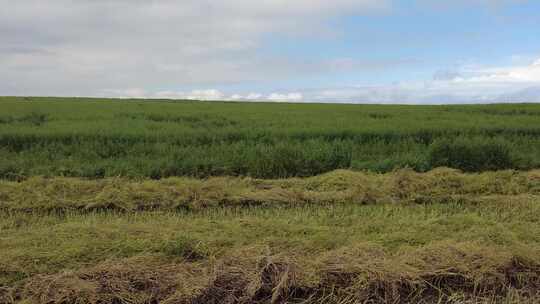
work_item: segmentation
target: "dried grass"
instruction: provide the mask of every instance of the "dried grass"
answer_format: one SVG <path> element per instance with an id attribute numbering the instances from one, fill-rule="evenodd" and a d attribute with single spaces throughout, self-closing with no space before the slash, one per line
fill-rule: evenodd
<path id="1" fill-rule="evenodd" d="M 516 256 L 474 243 L 441 243 L 422 248 L 391 254 L 370 245 L 359 245 L 340 249 L 317 256 L 301 258 L 297 255 L 273 255 L 263 248 L 247 248 L 236 251 L 214 262 L 198 263 L 172 263 L 149 257 L 106 262 L 94 267 L 74 272 L 49 275 L 39 275 L 32 278 L 18 292 L 19 301 L 25 299 L 31 303 L 80 303 L 84 304 L 127 303 L 165 303 L 169 304 L 236 303 L 403 303 L 513 303 L 517 298 L 524 303 L 538 299 L 540 289 L 540 264 L 530 256 Z"/>
<path id="2" fill-rule="evenodd" d="M 302 179 L 298 178 L 278 180 L 260 180 L 248 178 L 219 177 L 203 180 L 184 178 L 174 178 L 157 181 L 140 181 L 117 178 L 98 180 L 88 180 L 73 178 L 44 178 L 36 177 L 20 182 L 0 181 L 0 209 L 7 210 L 45 211 L 58 210 L 84 210 L 109 209 L 122 211 L 195 209 L 222 206 L 283 205 L 354 203 L 354 204 L 401 203 L 419 203 L 424 204 L 454 202 L 467 203 L 476 203 L 483 197 L 493 195 L 540 195 L 540 171 L 522 172 L 510 171 L 490 172 L 475 174 L 465 174 L 453 169 L 439 168 L 427 173 L 418 173 L 408 169 L 399 170 L 386 174 L 377 174 L 339 170 L 314 177 Z"/>

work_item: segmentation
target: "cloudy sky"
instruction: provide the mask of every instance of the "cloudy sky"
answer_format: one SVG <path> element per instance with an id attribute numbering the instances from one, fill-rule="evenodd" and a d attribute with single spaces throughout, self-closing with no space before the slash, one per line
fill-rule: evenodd
<path id="1" fill-rule="evenodd" d="M 266 101 L 386 103 L 540 102 L 540 1 L 530 0 L 202 0 L 0 0 L 0 95 L 45 96 L 87 96 L 253 100 Z"/>

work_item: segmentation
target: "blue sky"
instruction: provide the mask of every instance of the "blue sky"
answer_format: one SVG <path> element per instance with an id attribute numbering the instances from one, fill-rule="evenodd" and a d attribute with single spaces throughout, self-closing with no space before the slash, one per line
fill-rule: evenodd
<path id="1" fill-rule="evenodd" d="M 521 0 L 394 1 L 390 0 L 272 0 L 250 1 L 171 0 L 151 1 L 127 0 L 94 1 L 86 0 L 16 1 L 0 0 L 3 9 L 0 13 L 0 95 L 31 95 L 217 99 L 267 101 L 379 103 L 459 103 L 540 101 L 540 2 Z"/>

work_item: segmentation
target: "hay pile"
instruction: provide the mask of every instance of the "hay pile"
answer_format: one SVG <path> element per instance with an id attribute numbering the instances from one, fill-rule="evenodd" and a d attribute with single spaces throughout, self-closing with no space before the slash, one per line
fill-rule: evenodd
<path id="1" fill-rule="evenodd" d="M 204 179 L 176 178 L 138 181 L 118 178 L 97 180 L 88 180 L 73 178 L 44 178 L 36 177 L 20 182 L 0 181 L 0 210 L 39 211 L 65 211 L 69 210 L 90 211 L 103 209 L 125 211 L 197 209 L 222 206 L 254 206 L 276 205 L 295 206 L 304 204 L 315 204 L 319 205 L 347 203 L 360 204 L 393 203 L 418 203 L 422 204 L 456 202 L 475 203 L 487 196 L 510 196 L 523 195 L 536 196 L 540 195 L 540 171 L 523 172 L 513 171 L 490 172 L 475 174 L 465 174 L 453 169 L 439 168 L 427 173 L 419 173 L 405 169 L 386 174 L 378 174 L 340 170 L 314 177 L 277 180 L 263 180 L 247 178 L 219 177 Z"/>
<path id="2" fill-rule="evenodd" d="M 340 249 L 308 257 L 296 255 L 272 254 L 266 248 L 246 248 L 230 253 L 216 261 L 189 262 L 185 261 L 170 262 L 158 257 L 143 257 L 107 262 L 79 271 L 37 276 L 31 278 L 1 298 L 4 303 L 69 303 L 90 304 L 143 303 L 192 304 L 275 303 L 509 303 L 515 300 L 522 302 L 540 300 L 540 265 L 535 257 L 540 256 L 540 252 L 526 253 L 522 256 L 512 255 L 494 248 L 485 248 L 475 243 L 463 243 L 457 244 L 441 243 L 413 250 L 391 254 L 373 246 L 359 245 Z"/>

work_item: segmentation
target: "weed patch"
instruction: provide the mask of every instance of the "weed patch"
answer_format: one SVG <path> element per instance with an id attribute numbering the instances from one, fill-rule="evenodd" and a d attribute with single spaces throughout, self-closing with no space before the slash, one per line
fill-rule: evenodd
<path id="1" fill-rule="evenodd" d="M 454 141 L 443 140 L 435 142 L 430 148 L 429 156 L 431 167 L 437 167 L 442 166 L 455 168 L 470 172 L 474 172 L 494 170 L 503 170 L 515 167 L 511 153 L 511 149 L 509 145 L 502 141 L 479 139 L 459 139 Z"/>

